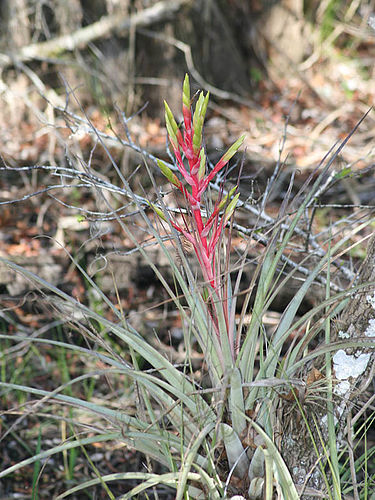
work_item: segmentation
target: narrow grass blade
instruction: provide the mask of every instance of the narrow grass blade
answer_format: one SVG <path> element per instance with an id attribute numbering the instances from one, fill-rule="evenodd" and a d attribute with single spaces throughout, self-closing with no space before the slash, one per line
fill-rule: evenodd
<path id="1" fill-rule="evenodd" d="M 129 325 L 124 326 L 111 322 L 102 316 L 74 299 L 70 296 L 31 272 L 4 258 L 0 257 L 0 261 L 2 262 L 17 272 L 21 273 L 29 279 L 39 284 L 42 288 L 46 288 L 62 299 L 74 309 L 81 312 L 85 317 L 94 319 L 96 320 L 126 343 L 137 352 L 145 359 L 173 386 L 185 393 L 194 393 L 195 388 L 180 371 L 179 371 L 161 354 L 139 335 L 138 332 Z M 208 404 L 202 401 L 205 411 L 209 413 L 211 411 Z M 198 413 L 200 409 L 195 407 L 195 412 Z M 191 402 L 194 405 L 193 399 Z"/>
<path id="2" fill-rule="evenodd" d="M 196 438 L 192 444 L 188 449 L 184 458 L 182 462 L 181 467 L 180 473 L 178 479 L 178 485 L 176 495 L 176 500 L 182 500 L 184 496 L 187 482 L 190 471 L 199 449 L 209 433 L 214 429 L 216 423 L 211 423 L 201 430 Z"/>
<path id="3" fill-rule="evenodd" d="M 308 291 L 311 285 L 317 276 L 328 263 L 328 255 L 325 255 L 314 268 L 302 284 L 284 312 L 272 340 L 267 358 L 264 363 L 267 365 L 266 378 L 274 376 L 282 346 L 286 338 L 286 332 L 288 332 L 296 316 L 297 311 L 304 297 Z M 350 236 L 348 236 L 337 243 L 332 250 L 332 254 L 334 254 L 346 243 Z M 358 232 L 363 230 L 369 223 L 367 222 L 360 225 L 353 230 L 350 237 Z"/>
<path id="4" fill-rule="evenodd" d="M 333 484 L 333 496 L 334 500 L 338 500 L 342 499 L 340 480 L 339 464 L 337 450 L 338 445 L 337 442 L 336 427 L 335 422 L 333 397 L 332 370 L 332 358 L 331 353 L 327 352 L 325 356 L 327 388 L 327 412 L 328 444 Z M 328 245 L 327 260 L 327 271 L 326 275 L 327 279 L 326 283 L 326 300 L 328 301 L 330 297 L 330 268 L 331 244 Z M 331 324 L 331 318 L 329 314 L 329 307 L 326 311 L 325 330 L 325 341 L 328 346 L 331 342 L 331 332 L 330 328 Z"/>
<path id="5" fill-rule="evenodd" d="M 230 412 L 232 423 L 233 428 L 238 435 L 241 436 L 247 426 L 246 422 L 244 402 L 243 392 L 242 385 L 242 380 L 240 372 L 238 368 L 234 368 L 230 378 L 229 410 Z"/>
<path id="6" fill-rule="evenodd" d="M 1 471 L 0 472 L 0 478 L 4 477 L 26 466 L 45 459 L 53 455 L 63 452 L 65 450 L 69 450 L 78 447 L 82 445 L 88 445 L 101 442 L 116 440 L 121 440 L 121 432 L 114 433 L 110 433 L 92 437 L 80 439 L 79 441 L 68 442 L 45 451 L 41 452 L 10 467 Z"/>

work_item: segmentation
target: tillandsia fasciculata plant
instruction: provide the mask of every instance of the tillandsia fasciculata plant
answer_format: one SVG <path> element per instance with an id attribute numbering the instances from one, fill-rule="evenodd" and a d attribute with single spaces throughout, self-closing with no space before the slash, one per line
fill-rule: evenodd
<path id="1" fill-rule="evenodd" d="M 199 313 L 195 316 L 193 306 L 191 321 L 196 324 L 195 334 L 205 357 L 212 384 L 223 391 L 228 388 L 225 410 L 219 418 L 218 437 L 223 441 L 230 470 L 235 476 L 242 478 L 250 498 L 272 498 L 272 476 L 278 480 L 284 493 L 284 498 L 299 498 L 282 457 L 274 442 L 274 431 L 277 425 L 275 408 L 279 399 L 269 387 L 280 381 L 288 385 L 295 394 L 291 378 L 302 361 L 300 348 L 303 340 L 290 348 L 285 359 L 281 360 L 281 350 L 289 335 L 305 321 L 297 321 L 296 315 L 303 298 L 324 267 L 329 264 L 330 254 L 324 255 L 311 271 L 284 312 L 271 338 L 265 338 L 262 318 L 272 300 L 276 283 L 280 280 L 282 275 L 278 269 L 283 255 L 307 207 L 311 204 L 324 176 L 337 154 L 335 151 L 313 183 L 313 177 L 308 180 L 302 201 L 292 217 L 286 216 L 290 190 L 285 198 L 279 217 L 287 220 L 282 237 L 276 224 L 257 271 L 257 284 L 249 323 L 240 339 L 241 325 L 236 331 L 235 312 L 236 296 L 232 292 L 228 266 L 223 272 L 218 265 L 218 257 L 223 246 L 224 230 L 239 201 L 238 186 L 218 198 L 210 213 L 204 195 L 210 183 L 225 166 L 243 143 L 244 136 L 240 137 L 208 172 L 202 133 L 209 95 L 200 93 L 193 113 L 188 76 L 183 86 L 183 124 L 180 130 L 167 103 L 165 107 L 166 125 L 175 160 L 174 165 L 182 177 L 183 182 L 165 162 L 158 160 L 158 166 L 170 183 L 182 193 L 185 201 L 185 209 L 177 218 L 161 206 L 151 205 L 160 218 L 185 237 L 192 245 L 202 271 L 205 286 L 200 294 L 198 285 L 189 290 L 190 304 L 203 303 L 206 308 L 205 322 L 198 323 Z M 256 436 L 253 449 L 247 452 L 243 443 L 243 437 L 252 428 Z M 246 410 L 254 411 L 256 405 L 258 408 L 251 422 L 246 415 Z M 345 243 L 343 238 L 333 249 L 335 253 Z M 243 384 L 253 384 L 252 388 L 245 392 Z M 336 481 L 334 497 L 340 495 Z M 322 476 L 327 483 L 326 473 L 321 469 Z M 246 295 L 245 304 L 249 303 L 250 293 Z M 331 469 L 332 476 L 337 476 L 338 471 Z M 338 147 L 338 151 L 345 145 L 348 138 Z M 284 280 L 285 284 L 293 273 L 289 273 Z M 309 311 L 308 318 L 317 311 Z M 244 307 L 240 318 L 244 318 Z M 333 447 L 330 452 L 335 456 Z M 260 359 L 257 367 L 257 355 Z"/>
<path id="2" fill-rule="evenodd" d="M 229 346 L 232 362 L 234 362 L 238 351 L 238 344 L 234 329 L 229 323 L 234 320 L 230 308 L 231 301 L 228 292 L 227 274 L 222 273 L 218 264 L 219 247 L 220 239 L 223 235 L 223 231 L 234 211 L 239 198 L 239 193 L 235 194 L 238 186 L 233 187 L 225 196 L 218 198 L 210 214 L 203 206 L 203 200 L 210 183 L 236 153 L 245 139 L 245 135 L 241 136 L 226 152 L 208 173 L 207 168 L 207 160 L 203 140 L 203 128 L 209 97 L 209 93 L 200 92 L 193 113 L 190 92 L 189 78 L 186 74 L 183 86 L 183 102 L 182 109 L 184 131 L 182 133 L 166 101 L 165 103 L 165 116 L 168 135 L 175 159 L 175 163 L 184 181 L 183 183 L 162 160 L 158 160 L 158 165 L 161 171 L 171 184 L 181 192 L 186 202 L 187 216 L 183 216 L 181 223 L 170 213 L 168 219 L 175 230 L 183 235 L 193 248 L 201 269 L 205 283 L 203 294 L 207 304 L 208 312 L 220 346 L 221 359 L 223 362 L 223 342 Z M 167 221 L 165 214 L 156 205 L 150 204 L 162 220 Z M 222 326 L 219 318 L 222 313 L 225 324 L 225 329 L 228 339 L 223 339 Z"/>
<path id="3" fill-rule="evenodd" d="M 70 341 L 56 341 L 32 335 L 0 335 L 6 341 L 30 345 L 46 344 L 55 349 L 60 348 L 100 362 L 102 369 L 72 378 L 69 383 L 47 390 L 15 382 L 11 374 L 0 386 L 3 391 L 19 391 L 39 398 L 37 405 L 47 402 L 55 406 L 46 414 L 53 419 L 57 403 L 75 410 L 71 437 L 50 448 L 38 450 L 34 455 L 0 471 L 0 479 L 34 463 L 37 485 L 40 462 L 55 454 L 72 452 L 98 442 L 119 443 L 146 455 L 150 470 L 101 475 L 98 467 L 93 466 L 96 477 L 83 481 L 57 496 L 57 500 L 101 484 L 111 499 L 111 481 L 131 480 L 133 487 L 121 499 L 135 498 L 154 487 L 156 497 L 163 486 L 176 490 L 175 499 L 227 499 L 234 495 L 236 499 L 273 499 L 276 491 L 280 499 L 297 500 L 299 495 L 286 461 L 288 450 L 304 446 L 315 481 L 319 473 L 330 499 L 341 500 L 340 473 L 334 417 L 334 406 L 330 360 L 337 347 L 330 342 L 330 321 L 340 309 L 348 294 L 340 288 L 338 297 L 331 297 L 330 265 L 343 253 L 346 242 L 370 223 L 361 221 L 349 235 L 342 237 L 341 228 L 329 238 L 329 251 L 318 254 L 271 333 L 266 332 L 263 318 L 273 299 L 300 268 L 296 265 L 287 271 L 284 257 L 295 235 L 309 238 L 301 223 L 321 191 L 322 180 L 350 136 L 322 161 L 320 174 L 305 181 L 294 205 L 289 204 L 292 180 L 277 219 L 265 218 L 265 201 L 257 212 L 259 219 L 267 222 L 268 237 L 263 237 L 263 227 L 241 228 L 241 235 L 248 244 L 239 265 L 236 283 L 232 290 L 229 261 L 231 228 L 226 229 L 236 207 L 244 203 L 239 197 L 237 186 L 228 191 L 219 185 L 219 199 L 211 203 L 210 184 L 223 170 L 244 141 L 244 136 L 237 140 L 212 168 L 206 158 L 203 137 L 203 126 L 209 96 L 199 93 L 193 113 L 188 76 L 183 86 L 183 122 L 180 129 L 166 103 L 166 124 L 174 162 L 160 161 L 155 162 L 171 184 L 181 193 L 184 204 L 178 211 L 166 207 L 162 198 L 152 203 L 134 193 L 108 151 L 108 155 L 122 182 L 121 188 L 99 178 L 89 167 L 86 173 L 76 169 L 74 176 L 89 187 L 120 194 L 135 204 L 143 219 L 144 227 L 159 245 L 173 272 L 176 288 L 172 288 L 125 218 L 118 217 L 117 222 L 155 273 L 179 311 L 185 338 L 185 364 L 176 364 L 151 343 L 147 332 L 138 332 L 122 311 L 72 256 L 72 261 L 110 314 L 90 308 L 30 271 L 1 256 L 0 262 L 48 292 L 55 312 L 67 329 L 85 336 L 84 348 Z M 125 380 L 134 390 L 137 399 L 136 410 L 128 411 L 115 394 L 115 402 L 104 398 L 91 401 L 80 392 L 76 395 L 65 390 L 96 376 L 119 377 L 122 388 Z M 257 248 L 258 262 L 254 269 L 237 325 L 235 314 L 242 270 L 246 264 L 246 251 L 259 234 L 265 244 L 264 250 Z M 200 279 L 196 278 L 183 251 L 177 259 L 149 211 L 150 205 L 179 247 L 177 236 L 182 235 L 192 246 L 201 271 Z M 304 367 L 326 354 L 326 380 L 320 377 L 319 405 L 306 407 L 314 395 L 305 379 Z M 322 279 L 323 269 L 327 269 L 326 299 L 299 318 L 298 311 L 313 283 Z M 192 336 L 197 340 L 205 362 L 199 369 L 200 376 L 208 374 L 203 388 L 192 363 Z M 287 408 L 289 422 L 297 414 L 305 438 L 302 444 L 295 427 L 288 429 L 283 409 L 285 400 L 292 408 Z M 321 349 L 307 348 L 323 329 L 327 340 Z M 73 169 L 53 165 L 53 172 L 71 179 Z M 121 345 L 119 352 L 106 342 L 103 332 Z M 96 425 L 86 426 L 82 413 L 94 416 Z M 153 460 L 163 468 L 154 473 L 150 465 Z M 128 349 L 126 358 L 119 355 L 125 345 Z M 324 424 L 322 409 L 331 416 Z M 290 334 L 305 332 L 290 342 Z M 152 368 L 142 371 L 143 361 Z M 111 216 L 118 214 L 109 203 Z M 282 390 L 289 393 L 285 399 L 280 397 Z M 324 324 L 321 320 L 322 311 L 326 315 Z"/>
<path id="4" fill-rule="evenodd" d="M 262 494 L 265 458 L 267 451 L 259 449 L 250 462 L 241 440 L 248 426 L 245 413 L 245 404 L 242 375 L 237 365 L 241 344 L 237 335 L 235 319 L 235 308 L 228 265 L 222 270 L 219 264 L 220 252 L 225 246 L 224 231 L 237 205 L 239 198 L 238 186 L 234 187 L 222 197 L 221 192 L 211 211 L 205 195 L 210 183 L 236 153 L 244 141 L 245 135 L 241 136 L 222 156 L 216 164 L 209 170 L 203 140 L 203 126 L 210 94 L 199 93 L 194 111 L 191 100 L 189 79 L 187 74 L 184 79 L 182 106 L 183 122 L 181 131 L 167 103 L 165 101 L 165 118 L 169 141 L 173 151 L 175 167 L 182 177 L 182 181 L 163 160 L 156 161 L 160 169 L 170 183 L 182 193 L 185 202 L 184 211 L 180 211 L 179 218 L 150 202 L 151 206 L 160 218 L 178 233 L 182 234 L 192 246 L 200 266 L 204 282 L 202 287 L 195 281 L 189 292 L 188 302 L 193 303 L 191 321 L 197 324 L 195 330 L 197 339 L 204 354 L 212 384 L 224 392 L 229 388 L 227 407 L 228 417 L 218 416 L 217 438 L 223 441 L 230 470 L 235 476 L 244 478 L 244 484 L 254 498 Z M 206 307 L 206 314 L 195 313 L 194 308 L 199 312 L 198 302 Z M 296 498 L 292 485 L 289 492 L 291 498 Z M 287 475 L 280 458 L 280 468 Z M 269 483 L 267 488 L 268 494 L 272 488 Z M 226 248 L 226 253 L 230 253 L 230 248 Z M 274 447 L 273 454 L 278 455 Z"/>

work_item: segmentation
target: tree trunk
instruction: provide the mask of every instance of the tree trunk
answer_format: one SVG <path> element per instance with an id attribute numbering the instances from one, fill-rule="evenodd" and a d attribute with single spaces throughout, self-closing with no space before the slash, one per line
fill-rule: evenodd
<path id="1" fill-rule="evenodd" d="M 262 8 L 252 27 L 251 32 L 252 45 L 257 55 L 264 63 L 270 76 L 287 76 L 290 72 L 290 64 L 298 65 L 303 59 L 307 49 L 307 39 L 305 35 L 306 25 L 304 19 L 303 4 L 303 0 L 268 0 L 262 4 Z"/>
<path id="2" fill-rule="evenodd" d="M 359 273 L 356 285 L 362 288 L 352 294 L 337 323 L 339 327 L 334 340 L 342 341 L 362 338 L 363 346 L 340 349 L 333 353 L 334 399 L 335 416 L 339 426 L 335 435 L 344 437 L 339 441 L 344 442 L 352 430 L 347 428 L 348 416 L 354 408 L 359 407 L 353 403 L 364 397 L 364 392 L 372 380 L 375 366 L 375 352 L 369 345 L 375 341 L 375 233 L 369 243 L 366 258 Z M 314 450 L 309 432 L 299 409 L 295 404 L 295 399 L 291 398 L 290 402 L 283 402 L 279 421 L 283 423 L 284 428 L 279 430 L 282 436 L 280 447 L 297 488 L 304 492 L 301 498 L 320 497 L 320 493 L 326 490 L 319 466 L 317 454 Z M 325 467 L 326 457 L 322 443 L 327 448 L 328 439 L 327 418 L 328 407 L 324 403 L 325 394 L 315 402 L 309 398 L 309 386 L 323 377 L 320 371 L 315 369 L 310 364 L 305 371 L 306 393 L 299 396 L 300 403 L 313 435 L 321 460 L 321 464 Z"/>
<path id="3" fill-rule="evenodd" d="M 29 44 L 31 39 L 31 28 L 28 16 L 28 9 L 27 0 L 9 0 L 1 2 L 1 19 L 0 24 L 1 28 L 0 45 L 6 47 L 6 50 L 13 50 Z"/>

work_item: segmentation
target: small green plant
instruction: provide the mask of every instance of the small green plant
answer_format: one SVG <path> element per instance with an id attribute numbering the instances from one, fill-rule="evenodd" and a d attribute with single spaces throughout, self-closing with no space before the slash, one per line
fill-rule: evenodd
<path id="1" fill-rule="evenodd" d="M 321 25 L 321 36 L 324 41 L 331 34 L 334 29 L 334 25 L 337 15 L 338 10 L 343 3 L 341 0 L 331 0 L 328 2 L 326 2 L 326 7 L 322 16 Z"/>

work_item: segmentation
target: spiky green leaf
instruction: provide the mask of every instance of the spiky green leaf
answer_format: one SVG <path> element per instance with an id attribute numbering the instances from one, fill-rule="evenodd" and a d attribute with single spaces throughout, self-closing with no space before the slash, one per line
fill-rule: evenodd
<path id="1" fill-rule="evenodd" d="M 243 143 L 245 138 L 245 134 L 243 134 L 226 152 L 223 156 L 221 160 L 221 161 L 228 162 L 234 155 L 238 150 Z"/>
<path id="2" fill-rule="evenodd" d="M 149 201 L 148 202 L 148 203 L 150 206 L 160 218 L 166 222 L 167 222 L 167 220 L 164 214 L 161 209 L 159 209 L 156 205 Z"/>
<path id="3" fill-rule="evenodd" d="M 230 203 L 229 203 L 224 215 L 225 219 L 224 222 L 224 226 L 228 221 L 229 219 L 232 215 L 234 211 L 238 201 L 240 194 L 241 193 L 237 193 L 233 198 Z"/>
<path id="4" fill-rule="evenodd" d="M 190 85 L 188 73 L 187 75 L 186 73 L 183 85 L 183 103 L 186 107 L 190 107 Z"/>
<path id="5" fill-rule="evenodd" d="M 231 198 L 236 190 L 238 186 L 234 186 L 223 198 L 220 202 L 218 206 L 217 212 L 219 212 L 223 209 L 227 202 L 227 200 Z"/>
<path id="6" fill-rule="evenodd" d="M 157 158 L 157 163 L 160 169 L 163 174 L 169 181 L 169 182 L 177 187 L 180 187 L 181 183 L 179 179 L 177 177 L 171 170 L 162 160 L 158 159 Z"/>
<path id="7" fill-rule="evenodd" d="M 198 99 L 193 117 L 193 122 L 194 132 L 193 141 L 194 149 L 196 152 L 200 149 L 202 141 L 202 133 L 205 117 L 206 112 L 209 98 L 209 92 L 204 96 L 203 92 L 201 92 Z"/>
<path id="8" fill-rule="evenodd" d="M 176 148 L 178 144 L 177 138 L 178 128 L 178 126 L 172 112 L 169 107 L 166 101 L 164 101 L 165 109 L 165 117 L 168 134 L 172 143 Z"/>
<path id="9" fill-rule="evenodd" d="M 206 169 L 206 156 L 204 150 L 205 149 L 201 149 L 200 154 L 200 164 L 198 172 L 198 178 L 200 181 L 204 177 Z"/>

